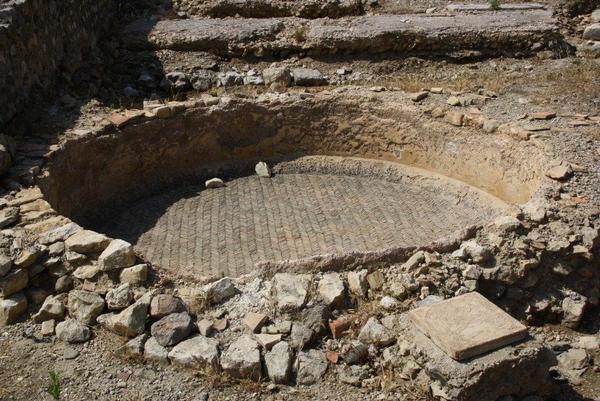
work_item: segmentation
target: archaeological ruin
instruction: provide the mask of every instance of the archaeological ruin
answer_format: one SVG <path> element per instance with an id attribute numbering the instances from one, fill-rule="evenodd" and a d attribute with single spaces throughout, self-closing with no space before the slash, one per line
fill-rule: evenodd
<path id="1" fill-rule="evenodd" d="M 600 399 L 600 0 L 485 1 L 399 0 L 0 0 L 0 380 L 0 400 L 328 400 L 592 401 Z"/>

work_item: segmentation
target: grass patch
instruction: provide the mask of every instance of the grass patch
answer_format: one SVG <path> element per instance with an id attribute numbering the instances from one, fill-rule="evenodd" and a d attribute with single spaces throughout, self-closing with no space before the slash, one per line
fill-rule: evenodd
<path id="1" fill-rule="evenodd" d="M 301 43 L 306 41 L 306 28 L 304 27 L 299 27 L 294 31 L 293 36 L 297 42 Z"/>
<path id="2" fill-rule="evenodd" d="M 58 374 L 53 370 L 49 370 L 48 375 L 49 373 L 49 378 L 50 382 L 49 386 L 47 389 L 47 393 L 50 394 L 55 401 L 59 401 L 60 400 L 61 388 L 60 380 Z"/>

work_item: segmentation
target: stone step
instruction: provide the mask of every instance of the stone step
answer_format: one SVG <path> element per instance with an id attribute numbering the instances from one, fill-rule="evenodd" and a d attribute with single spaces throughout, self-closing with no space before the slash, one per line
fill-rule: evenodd
<path id="1" fill-rule="evenodd" d="M 372 14 L 386 14 L 397 13 L 400 9 L 410 13 L 424 12 L 428 9 L 434 9 L 436 13 L 447 11 L 454 12 L 476 12 L 493 11 L 488 2 L 480 0 L 470 0 L 446 5 L 446 0 L 431 0 L 414 3 L 409 0 L 390 0 L 373 3 L 359 0 L 221 0 L 173 0 L 172 7 L 178 15 L 190 17 L 211 17 L 216 18 L 233 17 L 258 18 L 297 17 L 310 19 L 319 18 L 336 18 Z M 503 1 L 499 4 L 503 11 L 518 10 L 544 9 L 545 5 L 538 3 Z"/>
<path id="2" fill-rule="evenodd" d="M 295 17 L 308 18 L 320 18 L 324 17 L 337 18 L 345 16 L 360 15 L 364 14 L 364 8 L 361 0 L 254 0 L 250 1 L 244 0 L 173 0 L 173 9 L 180 14 L 190 16 L 206 16 L 219 18 L 239 16 L 249 18 Z"/>
<path id="3" fill-rule="evenodd" d="M 451 3 L 446 8 L 447 10 L 453 12 L 497 12 L 491 8 L 489 4 L 477 3 L 473 4 L 463 3 Z M 503 11 L 512 11 L 527 10 L 544 9 L 547 7 L 545 5 L 538 3 L 512 3 L 504 4 L 502 1 L 499 8 Z"/>
<path id="4" fill-rule="evenodd" d="M 419 14 L 346 17 L 338 19 L 308 19 L 294 18 L 245 19 L 235 18 L 220 19 L 202 18 L 152 21 L 138 21 L 128 26 L 123 34 L 124 45 L 131 50 L 207 51 L 220 56 L 243 57 L 285 56 L 296 52 L 311 56 L 334 54 L 372 54 L 390 52 L 406 55 L 451 55 L 458 52 L 468 52 L 484 56 L 509 55 L 525 55 L 532 52 L 555 47 L 561 42 L 561 37 L 550 11 L 536 9 L 524 11 L 503 11 L 445 16 Z"/>

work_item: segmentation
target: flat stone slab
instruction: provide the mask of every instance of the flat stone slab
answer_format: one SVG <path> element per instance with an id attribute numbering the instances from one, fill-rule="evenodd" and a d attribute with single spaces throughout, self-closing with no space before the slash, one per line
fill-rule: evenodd
<path id="1" fill-rule="evenodd" d="M 246 19 L 242 22 L 238 19 L 223 19 L 201 18 L 199 19 L 165 20 L 157 22 L 141 20 L 133 23 L 126 28 L 124 38 L 129 47 L 146 49 L 148 48 L 177 50 L 182 51 L 211 51 L 216 53 L 232 51 L 237 51 L 229 47 L 240 47 L 258 42 L 275 40 L 275 35 L 285 27 L 280 19 Z"/>
<path id="2" fill-rule="evenodd" d="M 528 334 L 527 328 L 477 292 L 473 292 L 438 303 L 421 307 L 408 312 L 408 316 L 418 329 L 426 335 L 439 347 L 452 358 L 458 360 L 464 360 L 524 339 Z"/>
<path id="3" fill-rule="evenodd" d="M 500 4 L 500 10 L 493 10 L 489 4 L 482 3 L 480 4 L 460 4 L 450 4 L 446 7 L 448 11 L 457 12 L 478 12 L 489 11 L 493 12 L 498 11 L 533 10 L 540 9 L 544 9 L 547 7 L 545 5 L 538 3 L 520 3 Z"/>
<path id="4" fill-rule="evenodd" d="M 559 43 L 560 35 L 550 11 L 543 9 L 533 9 L 471 14 L 441 15 L 414 14 L 361 16 L 336 19 L 322 18 L 318 19 L 284 18 L 252 19 L 231 18 L 225 19 L 196 18 L 192 19 L 152 21 L 139 21 L 126 28 L 123 38 L 128 48 L 135 50 L 148 49 L 164 49 L 180 51 L 206 51 L 225 56 L 243 56 L 252 55 L 258 57 L 286 54 L 290 52 L 303 52 L 309 55 L 395 52 L 403 54 L 445 54 L 462 51 L 477 52 L 490 55 L 528 53 L 534 43 L 550 46 L 550 42 Z M 535 46 L 542 51 L 545 46 Z"/>
<path id="5" fill-rule="evenodd" d="M 359 15 L 363 13 L 362 0 L 356 0 L 254 0 L 250 1 L 246 0 L 176 0 L 173 5 L 178 12 L 182 12 L 190 16 L 209 16 L 215 18 L 220 18 L 239 15 L 248 18 L 260 18 L 293 16 L 305 18 L 313 18 L 326 17 L 335 18 L 350 15 Z"/>

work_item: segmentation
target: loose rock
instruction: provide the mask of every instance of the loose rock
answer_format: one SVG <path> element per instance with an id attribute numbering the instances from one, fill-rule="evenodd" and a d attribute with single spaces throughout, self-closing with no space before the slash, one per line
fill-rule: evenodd
<path id="1" fill-rule="evenodd" d="M 169 294 L 159 294 L 154 297 L 151 302 L 150 307 L 150 315 L 152 318 L 159 319 L 168 315 L 172 314 L 186 311 L 185 305 L 181 299 Z"/>
<path id="2" fill-rule="evenodd" d="M 280 334 L 256 334 L 254 337 L 263 349 L 268 351 L 268 350 L 272 349 L 274 345 L 275 345 L 281 341 L 282 335 Z"/>
<path id="3" fill-rule="evenodd" d="M 216 305 L 224 302 L 236 294 L 236 288 L 231 279 L 227 278 L 223 278 L 215 282 L 209 284 L 204 287 L 206 293 L 207 301 L 211 304 Z"/>
<path id="4" fill-rule="evenodd" d="M 546 176 L 552 179 L 557 180 L 564 180 L 570 177 L 572 173 L 572 169 L 570 165 L 566 164 L 562 164 L 555 166 L 546 171 Z"/>
<path id="5" fill-rule="evenodd" d="M 268 316 L 258 313 L 250 312 L 245 315 L 243 322 L 248 328 L 251 333 L 259 333 L 261 329 L 268 320 Z"/>
<path id="6" fill-rule="evenodd" d="M 368 288 L 368 284 L 366 279 L 368 272 L 367 270 L 362 270 L 357 272 L 349 272 L 347 277 L 349 289 L 351 293 L 360 297 L 365 297 L 367 293 Z"/>
<path id="7" fill-rule="evenodd" d="M 318 289 L 320 295 L 324 302 L 328 305 L 339 305 L 343 303 L 345 298 L 345 287 L 343 282 L 340 277 L 338 273 L 329 273 L 324 275 L 319 282 Z"/>
<path id="8" fill-rule="evenodd" d="M 197 322 L 197 324 L 198 332 L 203 336 L 207 337 L 211 335 L 214 328 L 212 321 L 211 321 L 207 319 L 203 319 Z"/>
<path id="9" fill-rule="evenodd" d="M 125 344 L 124 349 L 128 355 L 136 356 L 140 356 L 144 354 L 144 348 L 145 344 L 148 339 L 148 334 L 142 334 L 130 340 Z"/>
<path id="10" fill-rule="evenodd" d="M 7 227 L 13 224 L 18 220 L 19 216 L 19 208 L 17 207 L 9 207 L 2 210 L 0 210 L 0 229 Z"/>
<path id="11" fill-rule="evenodd" d="M 151 294 L 146 294 L 132 305 L 128 307 L 118 314 L 109 317 L 106 323 L 108 329 L 119 335 L 129 337 L 135 337 L 141 334 L 145 331 L 145 325 L 151 298 Z"/>
<path id="12" fill-rule="evenodd" d="M 208 189 L 213 189 L 222 187 L 225 185 L 223 181 L 219 178 L 214 178 L 207 180 L 205 183 L 205 187 Z"/>
<path id="13" fill-rule="evenodd" d="M 284 67 L 273 67 L 265 69 L 262 74 L 265 84 L 269 85 L 273 83 L 280 83 L 285 86 L 289 86 L 292 81 L 292 76 L 288 67 L 282 66 Z"/>
<path id="14" fill-rule="evenodd" d="M 589 40 L 600 41 L 600 23 L 593 23 L 586 28 L 583 35 L 583 39 Z"/>
<path id="15" fill-rule="evenodd" d="M 584 370 L 589 366 L 589 357 L 585 349 L 579 349 L 573 348 L 562 353 L 557 357 L 559 369 L 568 376 L 578 376 L 582 374 Z"/>
<path id="16" fill-rule="evenodd" d="M 280 342 L 272 348 L 272 350 L 266 353 L 265 358 L 266 371 L 271 381 L 276 384 L 284 384 L 288 383 L 292 364 L 291 351 L 289 345 L 285 342 Z"/>
<path id="17" fill-rule="evenodd" d="M 175 346 L 168 355 L 169 358 L 173 364 L 185 367 L 198 369 L 210 366 L 215 367 L 218 365 L 219 360 L 218 341 L 214 339 L 198 335 L 182 342 Z"/>
<path id="18" fill-rule="evenodd" d="M 270 168 L 266 163 L 261 161 L 257 163 L 255 167 L 255 171 L 258 176 L 266 178 L 270 178 L 272 174 L 272 172 Z"/>
<path id="19" fill-rule="evenodd" d="M 46 337 L 54 335 L 56 323 L 55 320 L 52 319 L 44 321 L 41 325 L 41 328 L 40 332 L 42 336 Z"/>
<path id="20" fill-rule="evenodd" d="M 114 239 L 101 254 L 98 260 L 98 264 L 101 271 L 109 271 L 117 269 L 126 268 L 134 265 L 136 258 L 132 245 L 125 241 L 118 239 Z"/>
<path id="21" fill-rule="evenodd" d="M 106 295 L 106 302 L 109 310 L 118 310 L 123 309 L 129 306 L 133 301 L 133 292 L 130 285 L 127 283 L 109 291 Z"/>
<path id="22" fill-rule="evenodd" d="M 148 274 L 148 268 L 146 264 L 139 264 L 122 270 L 120 276 L 120 283 L 128 283 L 133 286 L 140 285 L 146 282 Z"/>
<path id="23" fill-rule="evenodd" d="M 491 250 L 487 248 L 480 245 L 474 240 L 470 240 L 463 243 L 461 246 L 467 256 L 470 257 L 473 262 L 479 264 L 484 263 L 489 260 L 492 256 Z M 520 222 L 517 223 L 520 225 Z"/>
<path id="24" fill-rule="evenodd" d="M 273 280 L 273 295 L 276 306 L 281 311 L 296 311 L 303 307 L 307 301 L 308 289 L 311 279 L 311 275 L 298 275 L 287 273 L 277 273 Z"/>
<path id="25" fill-rule="evenodd" d="M 191 332 L 192 326 L 191 316 L 186 312 L 182 312 L 180 313 L 174 313 L 167 316 L 154 323 L 151 327 L 151 334 L 161 346 L 172 346 L 178 343 L 188 336 Z"/>
<path id="26" fill-rule="evenodd" d="M 56 335 L 59 340 L 69 343 L 80 343 L 88 341 L 91 337 L 91 331 L 87 326 L 80 322 L 73 319 L 69 319 L 65 321 L 60 323 L 56 327 Z"/>
<path id="27" fill-rule="evenodd" d="M 20 291 L 24 289 L 27 285 L 29 280 L 27 271 L 24 269 L 15 269 L 10 272 L 0 279 L 0 297 L 7 297 Z"/>
<path id="28" fill-rule="evenodd" d="M 52 229 L 41 234 L 38 240 L 42 245 L 48 245 L 60 241 L 64 241 L 72 235 L 81 229 L 81 227 L 75 223 L 69 223 L 57 228 Z"/>
<path id="29" fill-rule="evenodd" d="M 104 309 L 105 305 L 104 299 L 96 293 L 80 290 L 72 290 L 68 296 L 68 304 L 69 314 L 74 318 L 85 324 L 90 325 L 94 324 L 96 322 L 96 318 L 101 314 Z"/>
<path id="30" fill-rule="evenodd" d="M 147 360 L 161 364 L 166 365 L 169 361 L 168 357 L 169 353 L 167 349 L 158 343 L 154 337 L 150 337 L 144 344 L 144 356 Z"/>
<path id="31" fill-rule="evenodd" d="M 325 354 L 321 351 L 317 350 L 310 350 L 308 351 L 299 353 L 297 361 L 297 383 L 307 385 L 316 383 L 322 381 L 323 376 L 327 370 L 328 364 Z"/>
<path id="32" fill-rule="evenodd" d="M 445 114 L 445 121 L 455 126 L 462 126 L 463 124 L 464 114 L 458 112 L 450 111 Z"/>
<path id="33" fill-rule="evenodd" d="M 63 320 L 65 315 L 66 309 L 63 303 L 59 297 L 51 296 L 47 297 L 37 313 L 33 317 L 34 322 L 39 323 L 51 320 L 59 321 Z"/>
<path id="34" fill-rule="evenodd" d="M 563 316 L 562 323 L 566 326 L 572 328 L 576 328 L 579 324 L 583 316 L 586 307 L 587 301 L 585 297 L 577 295 L 569 296 L 565 297 L 562 302 Z"/>
<path id="35" fill-rule="evenodd" d="M 300 86 L 315 86 L 326 85 L 327 81 L 324 77 L 321 72 L 315 69 L 301 68 L 295 68 L 291 71 L 295 85 Z"/>
<path id="36" fill-rule="evenodd" d="M 366 344 L 372 344 L 378 346 L 385 346 L 389 345 L 395 341 L 395 338 L 393 334 L 375 318 L 372 316 L 362 328 L 359 333 L 358 339 L 362 342 Z"/>
<path id="37" fill-rule="evenodd" d="M 303 324 L 299 322 L 294 322 L 291 331 L 289 341 L 290 346 L 294 349 L 300 350 L 312 342 L 314 335 L 314 331 Z"/>
<path id="38" fill-rule="evenodd" d="M 260 379 L 261 375 L 261 366 L 259 345 L 251 336 L 244 335 L 231 344 L 223 355 L 221 365 L 224 371 L 231 376 L 240 379 L 250 379 L 256 381 Z"/>
<path id="39" fill-rule="evenodd" d="M 425 91 L 419 91 L 421 92 L 417 92 L 410 95 L 410 99 L 414 102 L 419 102 L 424 99 L 428 97 L 429 93 Z"/>
<path id="40" fill-rule="evenodd" d="M 515 231 L 521 227 L 521 223 L 516 217 L 510 216 L 502 216 L 495 219 L 494 222 L 495 227 L 504 232 L 511 232 Z"/>
<path id="41" fill-rule="evenodd" d="M 2 254 L 0 254 L 0 279 L 8 273 L 11 269 L 13 265 L 13 263 L 12 258 L 6 255 Z"/>

